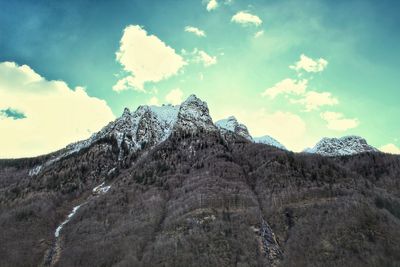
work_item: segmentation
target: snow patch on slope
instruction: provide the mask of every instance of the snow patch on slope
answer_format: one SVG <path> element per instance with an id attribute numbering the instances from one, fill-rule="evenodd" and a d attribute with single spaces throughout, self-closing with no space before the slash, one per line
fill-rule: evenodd
<path id="1" fill-rule="evenodd" d="M 67 224 L 76 213 L 81 206 L 82 205 L 77 205 L 79 206 L 75 206 L 71 212 L 67 217 L 66 220 L 61 223 L 57 228 L 55 232 L 55 237 L 58 238 L 62 229 L 65 224 Z"/>

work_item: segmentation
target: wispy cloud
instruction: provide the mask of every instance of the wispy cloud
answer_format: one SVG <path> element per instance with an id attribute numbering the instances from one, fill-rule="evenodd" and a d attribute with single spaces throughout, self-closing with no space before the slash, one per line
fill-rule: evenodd
<path id="1" fill-rule="evenodd" d="M 300 57 L 299 61 L 297 61 L 294 65 L 288 66 L 292 69 L 293 69 L 297 71 L 316 72 L 320 72 L 324 70 L 327 66 L 328 65 L 328 61 L 322 58 L 316 59 L 315 60 L 303 54 Z"/>
<path id="2" fill-rule="evenodd" d="M 259 30 L 261 31 L 257 31 L 254 35 L 255 38 L 258 38 L 262 36 L 263 34 L 264 36 L 264 30 Z"/>
<path id="3" fill-rule="evenodd" d="M 256 15 L 254 15 L 246 11 L 240 11 L 234 15 L 231 19 L 231 21 L 242 25 L 245 26 L 253 25 L 258 26 L 262 24 L 262 20 Z"/>
<path id="4" fill-rule="evenodd" d="M 273 86 L 265 90 L 262 94 L 262 96 L 267 96 L 273 99 L 279 95 L 283 94 L 287 96 L 290 95 L 294 95 L 298 98 L 290 98 L 290 102 L 294 104 L 300 104 L 306 107 L 304 111 L 309 112 L 318 109 L 323 106 L 331 106 L 339 104 L 339 100 L 333 96 L 331 92 L 327 92 L 307 91 L 308 87 L 309 79 L 307 78 L 300 79 L 298 77 L 295 79 L 287 78 L 277 83 Z M 295 63 L 296 64 L 289 67 L 298 70 L 296 71 L 304 70 L 308 72 L 319 72 L 323 71 L 328 63 L 323 59 L 314 60 L 305 56 L 306 55 L 302 54 L 299 61 Z"/>
<path id="5" fill-rule="evenodd" d="M 344 131 L 357 127 L 359 124 L 359 120 L 355 118 L 345 118 L 343 114 L 338 112 L 334 112 L 328 111 L 320 114 L 321 118 L 327 122 L 327 128 L 332 130 L 339 131 Z"/>
<path id="6" fill-rule="evenodd" d="M 202 30 L 201 30 L 198 28 L 191 26 L 186 26 L 184 30 L 185 30 L 185 32 L 193 33 L 194 34 L 200 37 L 205 37 L 206 35 L 206 33 Z"/>
<path id="7" fill-rule="evenodd" d="M 129 25 L 124 30 L 123 36 L 120 41 L 120 47 L 116 54 L 117 61 L 123 66 L 123 69 L 128 75 L 119 80 L 113 87 L 113 91 L 121 91 L 129 89 L 132 89 L 140 91 L 145 91 L 144 86 L 145 82 L 158 82 L 177 74 L 178 72 L 186 63 L 182 57 L 176 53 L 174 49 L 167 45 L 156 36 L 154 35 L 148 35 L 146 31 L 141 26 L 135 25 Z"/>
<path id="8" fill-rule="evenodd" d="M 262 96 L 267 96 L 273 99 L 277 96 L 281 94 L 295 94 L 299 95 L 304 93 L 307 87 L 308 82 L 309 81 L 305 79 L 301 80 L 296 80 L 288 78 L 287 78 L 275 84 L 274 86 L 267 89 L 262 93 Z"/>
<path id="9" fill-rule="evenodd" d="M 333 97 L 331 93 L 329 92 L 325 92 L 307 91 L 302 99 L 291 99 L 292 104 L 293 103 L 297 103 L 301 104 L 305 106 L 305 111 L 309 112 L 313 110 L 315 110 L 322 106 L 330 106 L 337 105 L 339 102 L 337 98 Z"/>
<path id="10" fill-rule="evenodd" d="M 211 11 L 216 9 L 219 5 L 217 1 L 218 0 L 209 0 L 206 7 L 207 11 Z"/>
<path id="11" fill-rule="evenodd" d="M 186 50 L 182 50 L 182 53 L 183 55 L 188 57 L 189 58 L 188 60 L 195 63 L 200 63 L 204 65 L 204 67 L 208 67 L 217 63 L 217 58 L 216 56 L 212 56 L 205 52 L 205 51 L 195 48 L 192 52 L 187 52 Z"/>

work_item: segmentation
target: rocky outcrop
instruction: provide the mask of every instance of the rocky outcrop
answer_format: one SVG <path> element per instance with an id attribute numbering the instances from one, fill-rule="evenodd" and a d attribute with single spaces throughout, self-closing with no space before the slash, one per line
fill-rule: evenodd
<path id="1" fill-rule="evenodd" d="M 318 154 L 324 156 L 340 156 L 353 155 L 368 152 L 379 152 L 375 147 L 370 146 L 364 138 L 357 136 L 346 136 L 339 138 L 324 138 L 321 140 L 312 148 L 305 149 L 304 152 Z"/>

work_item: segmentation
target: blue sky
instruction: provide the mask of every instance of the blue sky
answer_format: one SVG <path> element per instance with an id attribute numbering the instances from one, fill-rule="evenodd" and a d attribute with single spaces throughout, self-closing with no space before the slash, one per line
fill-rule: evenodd
<path id="1" fill-rule="evenodd" d="M 126 1 L 0 1 L 0 62 L 14 62 L 4 66 L 0 79 L 14 79 L 14 83 L 0 82 L 0 127 L 13 137 L 18 130 L 24 139 L 28 131 L 44 137 L 46 134 L 61 137 L 51 126 L 54 120 L 66 117 L 68 129 L 58 129 L 64 133 L 60 141 L 53 137 L 51 145 L 43 145 L 49 138 L 32 137 L 28 140 L 14 140 L 0 157 L 30 156 L 48 152 L 62 147 L 70 142 L 86 137 L 116 116 L 120 115 L 125 106 L 135 109 L 139 104 L 156 103 L 176 103 L 193 93 L 207 101 L 214 120 L 233 115 L 248 126 L 254 136 L 270 134 L 289 148 L 298 151 L 307 146 L 311 146 L 323 136 L 362 135 L 373 145 L 397 153 L 400 142 L 399 104 L 400 92 L 398 82 L 400 52 L 400 3 L 396 1 L 322 1 L 256 0 Z M 154 49 L 162 45 L 173 50 L 167 65 L 175 66 L 152 75 L 151 56 L 155 51 L 148 51 L 154 39 L 149 36 L 157 38 Z M 9 73 L 38 74 L 45 82 L 40 85 L 49 89 L 32 96 L 34 78 L 27 86 Z M 148 65 L 138 83 L 137 62 L 131 61 L 131 54 L 138 51 Z M 113 90 L 118 81 L 125 77 L 132 77 L 136 80 L 121 91 Z M 12 110 L 26 118 L 16 120 L 7 116 L 5 110 Z M 203 32 L 205 36 L 198 36 L 193 31 L 184 31 L 189 26 Z M 58 107 L 58 117 L 49 115 L 53 106 Z M 47 91 L 59 92 L 57 96 L 47 99 Z M 121 50 L 124 33 L 126 38 L 124 42 L 130 48 Z M 61 89 L 55 80 L 65 82 L 66 88 Z M 265 91 L 275 87 L 278 93 L 274 95 Z M 26 86 L 26 90 L 15 95 L 16 89 Z M 118 51 L 123 54 L 119 61 L 115 55 Z M 73 116 L 68 106 L 77 110 Z M 25 64 L 31 70 L 21 69 Z M 305 89 L 298 84 L 306 84 Z"/>

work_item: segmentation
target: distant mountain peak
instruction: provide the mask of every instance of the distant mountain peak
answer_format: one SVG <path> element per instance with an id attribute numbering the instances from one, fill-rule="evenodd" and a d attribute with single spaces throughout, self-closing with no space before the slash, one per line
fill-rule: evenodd
<path id="1" fill-rule="evenodd" d="M 369 145 L 365 139 L 360 136 L 351 135 L 345 136 L 338 138 L 332 138 L 324 137 L 312 148 L 305 149 L 304 152 L 318 154 L 325 156 L 338 156 L 351 155 L 368 152 L 377 152 L 377 149 Z"/>
<path id="2" fill-rule="evenodd" d="M 276 147 L 283 150 L 287 150 L 287 148 L 275 139 L 272 137 L 268 135 L 264 135 L 266 136 L 259 137 L 255 137 L 253 138 L 255 143 L 267 144 L 268 145 Z"/>
<path id="3" fill-rule="evenodd" d="M 250 134 L 249 135 L 248 128 L 243 124 L 238 122 L 236 118 L 233 116 L 229 116 L 228 118 L 217 121 L 215 124 L 220 130 L 233 132 L 234 133 L 247 139 L 251 141 L 253 141 L 253 139 Z"/>

